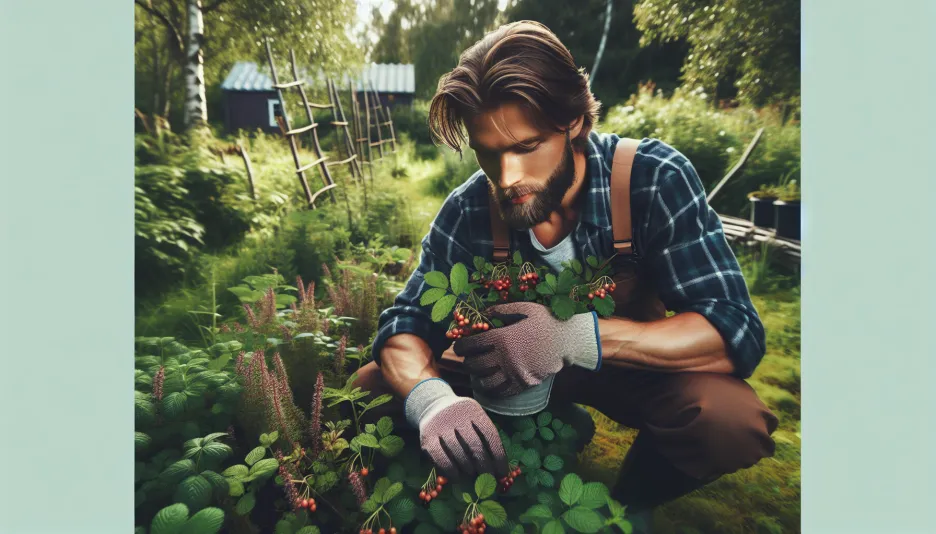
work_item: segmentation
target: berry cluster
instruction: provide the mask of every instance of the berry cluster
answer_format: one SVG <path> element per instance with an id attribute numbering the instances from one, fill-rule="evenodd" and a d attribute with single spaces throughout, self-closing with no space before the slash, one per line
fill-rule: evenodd
<path id="1" fill-rule="evenodd" d="M 482 277 L 481 281 L 485 288 L 490 290 L 493 285 L 494 290 L 498 291 L 502 300 L 507 300 L 509 293 L 508 291 L 512 285 L 512 282 L 508 274 L 492 280 L 486 280 Z"/>
<path id="2" fill-rule="evenodd" d="M 311 497 L 307 499 L 301 499 L 299 502 L 299 508 L 307 508 L 311 512 L 315 512 L 317 508 L 317 503 L 316 505 L 315 499 Z"/>
<path id="3" fill-rule="evenodd" d="M 369 528 L 367 529 L 361 529 L 358 534 L 397 534 L 397 529 L 394 527 L 392 527 L 388 529 L 384 528 L 381 528 L 376 532 Z"/>
<path id="4" fill-rule="evenodd" d="M 528 272 L 530 273 L 521 274 L 519 278 L 520 278 L 521 283 L 519 287 L 520 290 L 525 292 L 529 289 L 535 289 L 536 286 L 539 280 L 539 275 L 535 272 Z"/>
<path id="5" fill-rule="evenodd" d="M 435 486 L 432 486 L 431 482 L 423 486 L 423 488 L 419 494 L 419 498 L 427 507 L 430 502 L 440 494 L 444 486 L 447 482 L 447 479 L 443 476 L 440 475 L 435 478 Z"/>
<path id="6" fill-rule="evenodd" d="M 459 524 L 457 532 L 464 534 L 483 534 L 485 531 L 487 526 L 484 520 L 483 514 L 479 514 L 466 523 Z"/>
<path id="7" fill-rule="evenodd" d="M 455 328 L 446 332 L 447 339 L 458 339 L 474 332 L 486 331 L 492 326 L 488 323 L 481 320 L 472 322 L 464 315 L 457 310 L 453 313 Z"/>
<path id="8" fill-rule="evenodd" d="M 591 300 L 597 297 L 603 299 L 607 296 L 608 291 L 614 291 L 616 287 L 616 283 L 613 282 L 609 283 L 605 283 L 598 288 L 598 289 L 588 293 L 587 297 Z"/>
<path id="9" fill-rule="evenodd" d="M 506 476 L 500 479 L 500 490 L 502 493 L 506 493 L 514 483 L 515 478 L 522 474 L 521 468 L 517 466 Z"/>

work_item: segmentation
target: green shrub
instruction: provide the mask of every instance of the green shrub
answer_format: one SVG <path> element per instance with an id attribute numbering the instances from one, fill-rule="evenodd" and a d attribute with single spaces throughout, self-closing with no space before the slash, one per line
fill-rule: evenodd
<path id="1" fill-rule="evenodd" d="M 411 107 L 403 105 L 392 108 L 391 113 L 395 131 L 399 138 L 401 133 L 406 133 L 417 145 L 432 146 L 433 142 L 428 126 L 428 118 L 429 102 L 422 100 L 416 100 Z"/>
<path id="2" fill-rule="evenodd" d="M 758 110 L 748 107 L 740 107 L 729 110 L 715 110 L 700 93 L 678 89 L 671 98 L 665 98 L 659 91 L 654 92 L 652 85 L 646 85 L 625 104 L 611 107 L 597 130 L 639 139 L 645 137 L 657 138 L 671 145 L 685 155 L 692 163 L 709 192 L 739 160 L 758 128 L 765 127 L 764 133 L 741 172 L 725 185 L 713 200 L 712 205 L 720 213 L 728 215 L 745 215 L 750 208 L 747 194 L 766 184 L 774 184 L 783 179 L 800 181 L 800 129 L 798 124 L 791 122 L 783 125 L 778 112 L 769 109 Z"/>
<path id="3" fill-rule="evenodd" d="M 436 196 L 445 197 L 469 178 L 480 168 L 477 162 L 474 151 L 469 148 L 465 147 L 461 155 L 449 149 L 443 149 L 442 157 L 444 162 L 442 170 L 429 179 L 428 192 Z"/>

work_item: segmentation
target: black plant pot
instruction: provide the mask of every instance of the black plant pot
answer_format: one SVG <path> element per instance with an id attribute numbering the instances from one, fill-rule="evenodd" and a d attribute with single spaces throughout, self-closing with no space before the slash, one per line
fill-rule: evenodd
<path id="1" fill-rule="evenodd" d="M 751 197 L 752 206 L 751 215 L 751 222 L 756 226 L 767 228 L 774 228 L 775 218 L 774 198 L 767 198 Z"/>
<path id="2" fill-rule="evenodd" d="M 776 222 L 775 226 L 778 237 L 800 240 L 800 226 L 801 206 L 799 201 L 793 201 L 787 202 L 778 200 L 774 202 L 776 214 Z"/>

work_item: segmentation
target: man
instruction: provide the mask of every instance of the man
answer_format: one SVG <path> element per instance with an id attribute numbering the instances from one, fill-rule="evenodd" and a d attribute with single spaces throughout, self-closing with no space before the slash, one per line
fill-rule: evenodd
<path id="1" fill-rule="evenodd" d="M 486 471 L 506 475 L 503 446 L 485 410 L 514 415 L 536 413 L 549 402 L 592 406 L 622 424 L 639 429 L 638 438 L 628 453 L 612 495 L 634 511 L 647 510 L 773 454 L 772 434 L 778 422 L 743 380 L 751 374 L 765 353 L 764 330 L 716 214 L 708 207 L 701 182 L 690 162 L 675 149 L 657 140 L 643 139 L 637 144 L 630 178 L 628 224 L 632 224 L 635 272 L 626 302 L 641 300 L 650 305 L 623 306 L 625 317 L 599 318 L 593 311 L 559 322 L 542 304 L 526 303 L 501 304 L 491 309 L 506 325 L 452 342 L 445 337 L 446 324 L 431 322 L 429 307 L 418 304 L 427 271 L 448 272 L 457 261 L 472 266 L 474 256 L 492 257 L 497 225 L 508 224 L 510 248 L 537 263 L 559 270 L 561 261 L 593 255 L 608 259 L 619 249 L 611 224 L 622 216 L 611 213 L 610 176 L 619 137 L 592 131 L 599 105 L 589 91 L 587 76 L 577 68 L 570 53 L 548 29 L 532 21 L 501 26 L 463 53 L 456 69 L 442 78 L 430 109 L 429 125 L 434 135 L 456 151 L 467 141 L 475 153 L 481 169 L 448 196 L 422 244 L 421 262 L 393 307 L 382 312 L 373 348 L 374 362 L 362 369 L 359 383 L 370 390 L 393 391 L 403 402 L 407 420 L 419 430 L 422 447 L 442 471 L 457 476 Z M 436 361 L 446 351 L 464 359 L 473 391 L 458 395 Z"/>

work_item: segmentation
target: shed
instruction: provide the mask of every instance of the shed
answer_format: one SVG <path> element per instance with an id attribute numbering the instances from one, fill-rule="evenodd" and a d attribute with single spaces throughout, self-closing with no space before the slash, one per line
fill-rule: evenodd
<path id="1" fill-rule="evenodd" d="M 229 132 L 260 129 L 267 132 L 279 132 L 275 117 L 278 113 L 279 101 L 267 68 L 260 68 L 255 62 L 237 61 L 222 83 L 225 129 Z M 377 93 L 381 104 L 390 108 L 412 105 L 415 93 L 415 72 L 413 64 L 370 64 L 356 77 L 346 73 L 338 83 L 340 92 L 345 95 L 350 81 L 354 85 L 359 103 L 363 107 L 365 85 Z M 346 115 L 350 114 L 350 110 L 345 109 Z M 305 77 L 310 83 L 312 77 Z M 296 111 L 290 110 L 291 115 Z"/>

